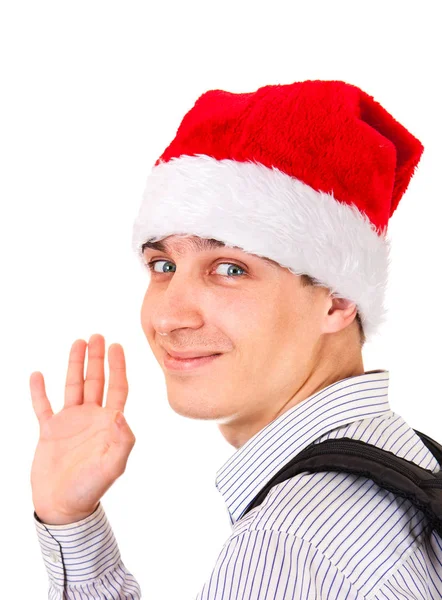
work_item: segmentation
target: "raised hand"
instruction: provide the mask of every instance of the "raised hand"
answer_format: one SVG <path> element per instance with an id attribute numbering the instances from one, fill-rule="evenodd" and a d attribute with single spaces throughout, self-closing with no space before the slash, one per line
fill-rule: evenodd
<path id="1" fill-rule="evenodd" d="M 124 353 L 121 344 L 113 344 L 108 348 L 109 378 L 106 406 L 103 406 L 105 339 L 99 334 L 93 334 L 88 344 L 82 339 L 76 340 L 71 347 L 66 381 L 64 408 L 55 415 L 46 394 L 43 375 L 39 372 L 33 372 L 30 377 L 32 404 L 40 426 L 40 435 L 31 469 L 32 496 L 35 512 L 44 523 L 52 525 L 63 525 L 84 519 L 95 511 L 102 497 L 118 477 L 124 473 L 129 455 L 135 443 L 136 438 L 122 415 L 128 395 L 128 386 Z M 83 376 L 86 347 L 88 351 L 88 364 L 85 380 Z M 123 417 L 123 424 L 120 428 L 114 423 L 118 413 Z"/>

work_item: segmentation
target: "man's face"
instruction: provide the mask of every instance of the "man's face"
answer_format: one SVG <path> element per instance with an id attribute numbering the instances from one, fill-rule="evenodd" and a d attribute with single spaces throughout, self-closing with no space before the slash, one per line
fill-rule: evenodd
<path id="1" fill-rule="evenodd" d="M 325 288 L 302 287 L 300 277 L 273 262 L 235 248 L 224 247 L 198 251 L 190 245 L 201 238 L 173 235 L 161 241 L 167 245 L 167 253 L 145 248 L 144 256 L 145 262 L 157 260 L 142 304 L 141 324 L 150 346 L 165 375 L 169 405 L 179 414 L 190 418 L 215 420 L 219 425 L 244 426 L 259 430 L 259 424 L 272 421 L 308 376 L 319 347 L 321 313 L 324 309 Z M 187 371 L 173 371 L 164 366 L 165 348 L 178 352 L 199 351 L 223 354 L 206 364 Z M 167 332 L 168 336 L 160 336 L 158 332 Z"/>

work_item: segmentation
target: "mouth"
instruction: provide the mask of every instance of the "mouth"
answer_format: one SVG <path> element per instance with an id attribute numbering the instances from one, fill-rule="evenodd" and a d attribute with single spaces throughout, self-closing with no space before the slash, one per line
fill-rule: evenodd
<path id="1" fill-rule="evenodd" d="M 205 356 L 192 358 L 181 359 L 172 357 L 166 352 L 164 360 L 164 366 L 169 370 L 188 371 L 198 367 L 202 367 L 211 363 L 222 354 L 214 354 L 209 356 Z"/>

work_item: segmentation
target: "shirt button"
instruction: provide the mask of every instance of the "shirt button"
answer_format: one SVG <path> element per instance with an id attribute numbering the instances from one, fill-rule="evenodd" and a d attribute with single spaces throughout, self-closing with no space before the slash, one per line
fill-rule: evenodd
<path id="1" fill-rule="evenodd" d="M 60 561 L 59 557 L 56 552 L 51 552 L 50 555 L 50 560 L 55 563 L 61 562 Z"/>

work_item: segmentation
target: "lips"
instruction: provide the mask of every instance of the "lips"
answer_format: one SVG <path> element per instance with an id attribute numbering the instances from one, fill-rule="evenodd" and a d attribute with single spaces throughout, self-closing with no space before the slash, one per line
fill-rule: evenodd
<path id="1" fill-rule="evenodd" d="M 167 353 L 166 354 L 164 360 L 164 364 L 165 368 L 173 370 L 185 371 L 189 371 L 202 366 L 207 365 L 216 360 L 222 354 L 217 354 L 199 357 L 187 358 L 182 359 L 173 357 Z"/>
<path id="2" fill-rule="evenodd" d="M 163 348 L 171 357 L 178 359 L 189 359 L 205 357 L 216 355 L 221 353 L 200 351 L 176 352 L 170 349 Z"/>
<path id="3" fill-rule="evenodd" d="M 198 359 L 203 358 L 207 358 L 213 356 L 217 356 L 220 354 L 215 353 L 214 354 L 210 354 L 184 357 L 174 356 L 170 354 L 168 355 L 172 358 L 173 358 L 178 361 L 189 361 Z"/>

